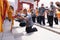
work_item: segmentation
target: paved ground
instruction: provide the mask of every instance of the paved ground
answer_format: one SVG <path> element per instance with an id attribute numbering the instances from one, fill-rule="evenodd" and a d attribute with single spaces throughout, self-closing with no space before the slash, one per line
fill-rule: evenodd
<path id="1" fill-rule="evenodd" d="M 48 23 L 47 25 L 42 27 L 38 24 L 36 23 L 37 24 L 32 27 L 35 27 L 39 30 L 36 32 L 27 34 L 25 31 L 25 27 L 19 27 L 19 23 L 17 22 L 15 22 L 12 33 L 9 31 L 2 33 L 0 33 L 0 40 L 60 40 L 60 34 L 56 33 L 57 32 L 59 32 L 60 33 L 60 26 L 59 28 L 60 25 L 53 25 L 56 26 L 52 28 L 48 27 Z M 54 31 L 50 30 L 48 29 L 54 29 Z M 55 30 L 56 32 L 54 32 Z M 7 27 L 8 27 L 8 26 L 7 25 Z M 47 29 L 46 30 L 46 28 L 47 28 Z M 5 28 L 5 30 L 6 30 L 6 29 Z M 8 30 L 8 29 L 7 28 L 7 30 Z M 3 34 L 3 35 L 2 36 L 2 34 Z"/>
<path id="2" fill-rule="evenodd" d="M 54 32 L 58 34 L 60 34 L 60 25 L 56 25 L 54 24 L 52 29 L 47 23 L 45 26 L 44 26 L 37 23 L 35 23 L 35 25 L 48 30 Z"/>

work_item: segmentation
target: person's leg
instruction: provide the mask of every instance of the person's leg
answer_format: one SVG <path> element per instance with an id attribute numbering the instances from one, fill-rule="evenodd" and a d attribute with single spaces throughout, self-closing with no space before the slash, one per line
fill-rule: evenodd
<path id="1" fill-rule="evenodd" d="M 11 30 L 10 31 L 12 32 L 13 23 L 14 22 L 13 19 L 9 22 L 12 22 L 11 25 Z"/>
<path id="2" fill-rule="evenodd" d="M 49 22 L 49 14 L 48 16 L 48 24 Z"/>
<path id="3" fill-rule="evenodd" d="M 54 17 L 54 20 L 55 24 L 58 24 L 58 18 L 56 17 Z"/>
<path id="4" fill-rule="evenodd" d="M 30 20 L 25 20 L 26 22 L 26 29 L 25 29 L 27 33 L 30 33 L 32 30 L 32 25 L 30 28 L 29 25 L 28 21 Z"/>
<path id="5" fill-rule="evenodd" d="M 35 17 L 32 17 L 33 22 L 35 23 Z"/>
<path id="6" fill-rule="evenodd" d="M 50 16 L 50 27 L 53 27 L 53 16 Z"/>
<path id="7" fill-rule="evenodd" d="M 32 27 L 26 27 L 26 31 L 27 33 L 31 33 L 32 31 Z"/>
<path id="8" fill-rule="evenodd" d="M 38 15 L 37 17 L 37 24 L 38 22 Z"/>
<path id="9" fill-rule="evenodd" d="M 35 22 L 35 16 L 34 18 L 34 24 Z"/>
<path id="10" fill-rule="evenodd" d="M 28 33 L 30 33 L 38 31 L 35 27 L 33 29 L 32 26 L 28 27 L 26 29 L 27 34 Z"/>
<path id="11" fill-rule="evenodd" d="M 47 15 L 47 23 L 50 23 L 48 21 L 49 15 Z"/>
<path id="12" fill-rule="evenodd" d="M 38 24 L 40 20 L 39 19 L 39 15 L 37 18 L 37 19 Z"/>
<path id="13" fill-rule="evenodd" d="M 32 18 L 33 23 L 34 21 L 33 16 Z"/>
<path id="14" fill-rule="evenodd" d="M 42 17 L 43 16 L 39 16 L 39 23 L 41 26 Z"/>
<path id="15" fill-rule="evenodd" d="M 51 16 L 49 16 L 49 26 L 51 26 L 51 21 L 52 23 L 51 19 Z"/>
<path id="16" fill-rule="evenodd" d="M 27 33 L 31 33 L 37 31 L 37 28 L 36 31 L 33 27 L 32 29 L 32 26 L 29 26 L 28 21 L 27 19 L 26 21 L 26 29 L 25 29 Z"/>
<path id="17" fill-rule="evenodd" d="M 50 27 L 50 15 L 48 19 L 49 25 Z"/>
<path id="18" fill-rule="evenodd" d="M 28 26 L 28 20 L 26 20 L 26 29 L 25 29 L 28 34 L 29 30 L 29 26 L 28 28 L 29 24 Z"/>
<path id="19" fill-rule="evenodd" d="M 14 24 L 14 18 L 12 18 L 12 20 L 11 31 L 12 33 L 12 28 Z"/>
<path id="20" fill-rule="evenodd" d="M 45 17 L 43 15 L 42 18 L 43 25 L 45 25 Z"/>

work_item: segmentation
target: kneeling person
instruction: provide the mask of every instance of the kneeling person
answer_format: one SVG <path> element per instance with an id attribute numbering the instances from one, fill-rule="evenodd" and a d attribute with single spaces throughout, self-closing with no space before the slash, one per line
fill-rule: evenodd
<path id="1" fill-rule="evenodd" d="M 32 18 L 31 14 L 27 13 L 27 10 L 25 9 L 24 8 L 23 13 L 26 15 L 24 17 L 20 16 L 20 20 L 21 19 L 26 21 L 26 32 L 29 33 L 37 31 L 37 29 L 36 28 L 32 28 L 33 24 Z"/>

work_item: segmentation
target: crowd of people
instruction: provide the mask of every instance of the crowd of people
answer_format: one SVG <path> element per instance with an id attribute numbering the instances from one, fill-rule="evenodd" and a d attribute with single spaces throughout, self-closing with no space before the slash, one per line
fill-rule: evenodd
<path id="1" fill-rule="evenodd" d="M 47 24 L 46 23 L 45 22 L 45 13 L 47 13 L 47 18 L 48 22 L 47 23 L 49 23 L 50 28 L 51 27 L 53 27 L 53 19 L 55 22 L 55 24 L 58 24 L 58 20 L 56 10 L 59 9 L 55 7 L 53 3 L 52 1 L 50 4 L 50 8 L 49 10 L 48 5 L 45 9 L 44 4 L 41 4 L 41 8 L 40 6 L 39 11 L 38 15 L 39 13 L 37 20 L 38 18 L 38 23 L 41 25 L 43 21 L 43 25 Z"/>
<path id="2" fill-rule="evenodd" d="M 47 23 L 49 23 L 49 25 L 50 27 L 53 27 L 53 21 L 55 22 L 55 24 L 57 24 L 58 25 L 58 17 L 57 17 L 57 13 L 56 13 L 59 8 L 58 8 L 54 6 L 54 3 L 52 2 L 50 3 L 50 8 L 48 8 L 48 6 L 47 7 L 44 7 L 44 4 L 41 4 L 41 7 L 38 8 L 38 16 L 36 16 L 37 19 L 37 23 L 39 23 L 40 25 L 45 25 L 46 23 L 45 23 L 45 15 L 47 16 Z M 32 15 L 32 18 L 34 23 L 35 22 L 35 15 L 34 15 L 34 19 Z M 32 12 L 35 13 L 35 12 Z M 46 14 L 47 14 L 47 15 Z M 42 24 L 43 23 L 43 24 Z"/>
<path id="3" fill-rule="evenodd" d="M 53 28 L 53 20 L 57 26 L 58 25 L 58 17 L 57 16 L 56 10 L 58 10 L 58 8 L 54 6 L 54 3 L 53 2 L 50 3 L 50 8 L 48 8 L 48 6 L 47 7 L 44 7 L 44 4 L 41 4 L 41 7 L 35 9 L 31 8 L 30 13 L 27 11 L 27 9 L 25 9 L 23 10 L 23 13 L 20 12 L 17 12 L 16 16 L 17 15 L 19 20 L 18 21 L 21 22 L 21 20 L 25 20 L 26 23 L 25 25 L 26 25 L 26 30 L 29 30 L 28 33 L 30 30 L 32 30 L 32 27 L 34 25 L 34 23 L 36 23 L 36 21 L 37 21 L 37 23 L 39 23 L 40 25 L 46 25 L 46 23 L 45 23 L 45 15 L 47 16 L 47 23 L 49 23 L 49 25 L 51 28 Z M 36 28 L 34 29 L 35 32 L 35 29 L 37 30 Z M 22 26 L 24 22 L 22 23 Z M 47 14 L 47 15 L 46 14 Z M 37 19 L 37 20 L 36 20 Z"/>
<path id="4" fill-rule="evenodd" d="M 58 10 L 58 8 L 54 6 L 54 3 L 52 2 L 50 3 L 50 8 L 48 8 L 48 6 L 47 7 L 44 7 L 44 4 L 41 4 L 41 7 L 35 9 L 31 8 L 30 13 L 28 13 L 28 11 L 26 12 L 31 15 L 32 18 L 32 20 L 34 24 L 36 22 L 36 19 L 37 19 L 37 23 L 39 23 L 40 25 L 45 25 L 46 23 L 45 23 L 45 15 L 47 16 L 47 20 L 48 22 L 47 23 L 49 23 L 49 25 L 50 27 L 53 27 L 53 20 L 55 22 L 55 24 L 57 24 L 58 25 L 58 17 L 57 16 L 56 10 Z M 17 13 L 19 15 L 24 13 Z M 26 10 L 27 10 L 27 9 Z M 46 15 L 47 14 L 47 15 Z M 42 24 L 43 23 L 43 24 Z"/>

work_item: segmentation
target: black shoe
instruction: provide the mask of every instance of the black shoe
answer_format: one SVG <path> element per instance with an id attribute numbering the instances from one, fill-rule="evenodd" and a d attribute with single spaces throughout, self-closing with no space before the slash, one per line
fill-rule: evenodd
<path id="1" fill-rule="evenodd" d="M 56 25 L 58 25 L 57 23 Z"/>
<path id="2" fill-rule="evenodd" d="M 52 25 L 48 25 L 52 28 L 54 27 Z"/>

